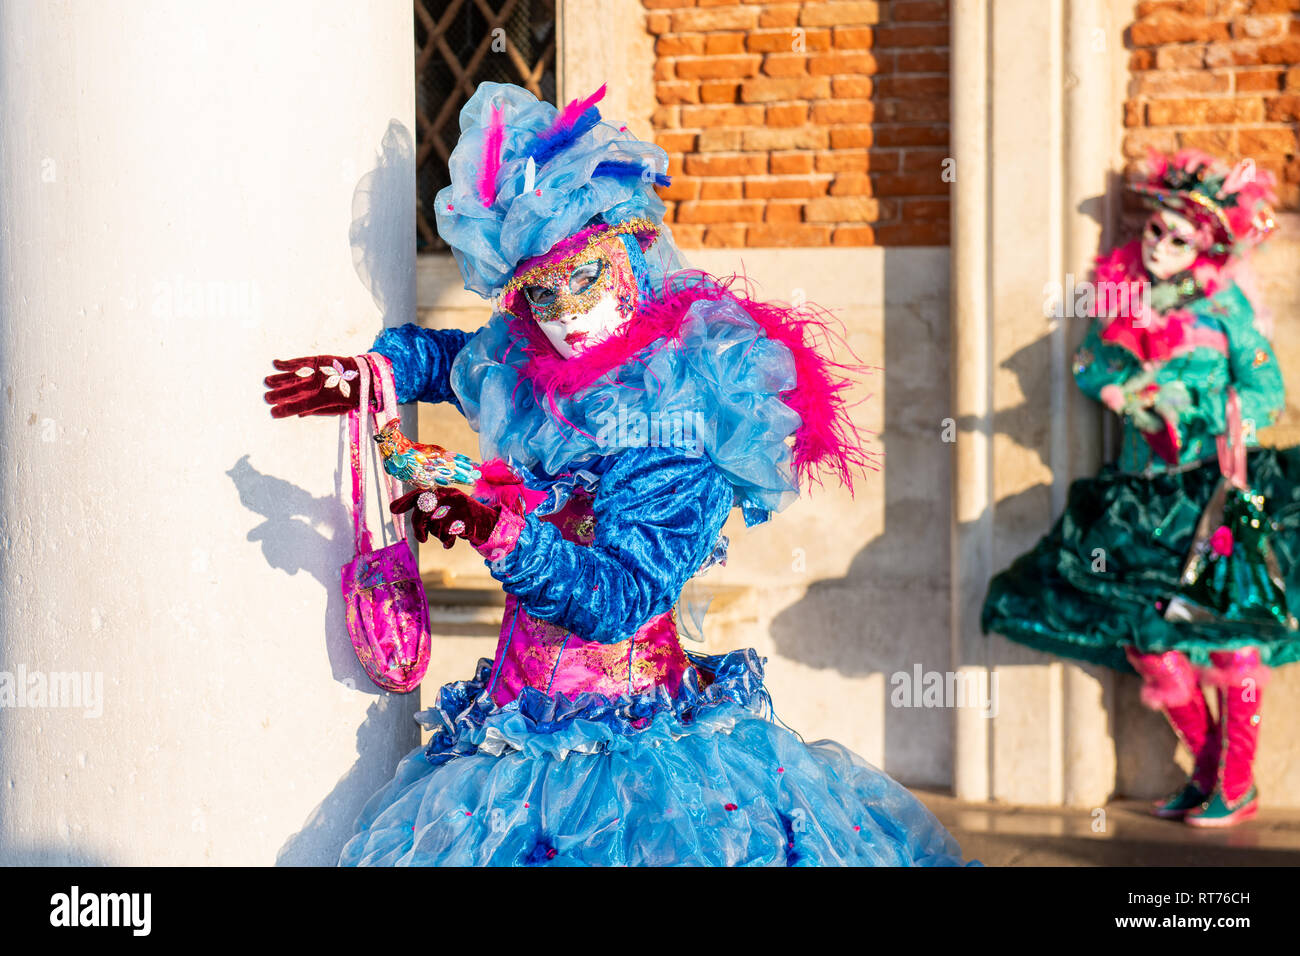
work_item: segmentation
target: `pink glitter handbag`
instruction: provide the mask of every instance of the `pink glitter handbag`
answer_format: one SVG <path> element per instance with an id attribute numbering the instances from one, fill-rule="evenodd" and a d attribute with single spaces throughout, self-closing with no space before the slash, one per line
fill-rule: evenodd
<path id="1" fill-rule="evenodd" d="M 431 639 L 426 595 L 402 519 L 394 518 L 396 542 L 374 551 L 370 532 L 366 525 L 364 456 L 370 455 L 368 402 L 372 374 L 381 407 L 372 414 L 375 425 L 398 416 L 391 371 L 384 359 L 375 360 L 358 355 L 359 407 L 348 412 L 353 517 L 356 557 L 341 569 L 347 628 L 355 651 L 371 680 L 380 688 L 401 693 L 411 692 L 421 683 L 429 662 Z M 396 480 L 380 470 L 380 483 L 385 509 L 398 492 Z"/>

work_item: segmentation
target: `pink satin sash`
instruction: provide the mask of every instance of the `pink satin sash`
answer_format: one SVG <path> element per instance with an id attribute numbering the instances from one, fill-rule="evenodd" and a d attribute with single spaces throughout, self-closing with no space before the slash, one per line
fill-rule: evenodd
<path id="1" fill-rule="evenodd" d="M 528 686 L 550 695 L 562 694 L 570 699 L 582 693 L 597 693 L 611 698 L 653 691 L 656 686 L 664 686 L 670 694 L 676 692 L 690 664 L 677 636 L 676 622 L 671 611 L 652 617 L 629 638 L 610 644 L 584 640 L 558 625 L 536 619 L 520 606 L 513 595 L 507 595 L 505 613 L 489 686 L 493 700 L 500 706 L 513 700 Z M 565 539 L 587 547 L 594 538 L 594 520 L 589 497 L 578 493 L 559 511 L 542 519 L 556 525 Z"/>
<path id="2" fill-rule="evenodd" d="M 1231 483 L 1242 489 L 1247 488 L 1247 449 L 1243 438 L 1239 396 L 1235 388 L 1228 386 L 1226 408 L 1227 432 L 1216 437 L 1218 459 L 1223 476 Z"/>

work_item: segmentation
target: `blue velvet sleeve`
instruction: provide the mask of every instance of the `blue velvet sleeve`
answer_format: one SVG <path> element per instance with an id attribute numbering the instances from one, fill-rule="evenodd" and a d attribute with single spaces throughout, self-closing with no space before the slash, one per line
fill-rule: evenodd
<path id="1" fill-rule="evenodd" d="M 593 504 L 596 531 L 590 547 L 564 541 L 556 527 L 529 514 L 511 552 L 487 566 L 506 591 L 517 596 L 528 614 L 559 625 L 584 639 L 610 644 L 627 638 L 652 617 L 672 608 L 685 584 L 711 552 L 734 503 L 733 487 L 707 456 L 689 456 L 677 448 L 633 448 L 622 452 L 602 477 Z"/>
<path id="2" fill-rule="evenodd" d="M 427 329 L 409 322 L 397 328 L 385 329 L 376 339 L 370 350 L 386 356 L 392 362 L 397 402 L 403 404 L 414 401 L 433 402 L 450 402 L 460 409 L 460 404 L 448 382 L 453 360 L 469 339 L 475 334 L 456 329 Z"/>

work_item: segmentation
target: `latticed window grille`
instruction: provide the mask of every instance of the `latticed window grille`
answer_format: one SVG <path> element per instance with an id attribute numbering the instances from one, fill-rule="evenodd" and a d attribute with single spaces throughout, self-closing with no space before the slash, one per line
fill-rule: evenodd
<path id="1" fill-rule="evenodd" d="M 417 171 L 417 246 L 420 253 L 447 249 L 437 235 L 433 210 L 436 193 L 449 183 L 448 160 L 459 134 L 458 114 L 479 83 L 489 81 L 516 83 L 543 100 L 556 101 L 556 0 L 415 0 Z"/>

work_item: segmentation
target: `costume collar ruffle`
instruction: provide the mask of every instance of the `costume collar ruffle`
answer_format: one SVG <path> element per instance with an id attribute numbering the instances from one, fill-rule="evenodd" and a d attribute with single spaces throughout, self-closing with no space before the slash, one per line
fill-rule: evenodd
<path id="1" fill-rule="evenodd" d="M 633 448 L 666 444 L 709 457 L 732 484 L 748 525 L 759 523 L 798 497 L 789 438 L 800 428 L 801 417 L 779 397 L 796 385 L 795 360 L 789 348 L 764 334 L 764 329 L 732 297 L 699 299 L 690 305 L 673 335 L 654 341 L 577 392 L 539 395 L 527 373 L 530 358 L 502 314 L 497 314 L 463 347 L 452 368 L 451 383 L 470 425 L 478 431 L 482 458 L 499 458 L 526 472 L 525 482 L 547 487 L 563 474 L 593 469 L 596 460 Z"/>
<path id="2" fill-rule="evenodd" d="M 1144 298 L 1137 295 L 1138 305 L 1133 307 L 1133 292 L 1152 279 L 1141 262 L 1141 240 L 1135 240 L 1097 258 L 1095 271 L 1097 312 L 1105 324 L 1101 334 L 1102 341 L 1123 348 L 1144 362 L 1163 362 L 1197 347 L 1208 347 L 1226 354 L 1228 342 L 1222 331 L 1207 327 L 1189 307 L 1202 299 L 1211 298 L 1233 287 L 1230 270 L 1203 257 L 1197 260 L 1191 271 L 1200 294 L 1182 300 L 1177 307 L 1162 312 L 1147 306 Z M 1124 305 L 1119 314 L 1108 318 L 1100 314 L 1106 303 L 1117 301 L 1102 294 L 1103 289 L 1115 290 L 1121 288 L 1125 291 L 1118 301 Z"/>

